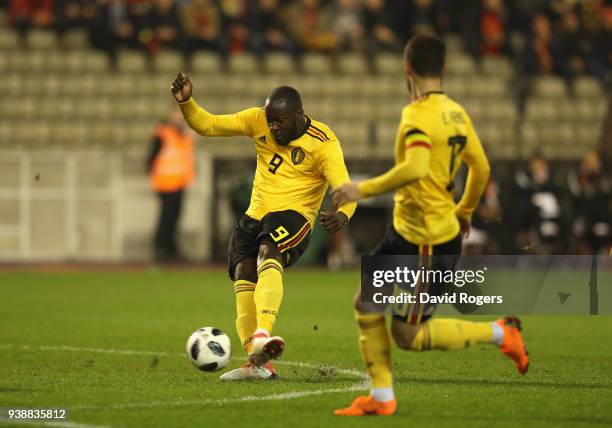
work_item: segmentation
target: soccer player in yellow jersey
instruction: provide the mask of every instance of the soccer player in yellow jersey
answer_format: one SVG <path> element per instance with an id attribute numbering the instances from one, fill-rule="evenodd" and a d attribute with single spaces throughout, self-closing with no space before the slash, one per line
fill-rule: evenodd
<path id="1" fill-rule="evenodd" d="M 339 140 L 328 126 L 305 115 L 298 90 L 285 86 L 276 88 L 269 96 L 264 107 L 254 107 L 230 115 L 214 115 L 201 108 L 192 97 L 193 85 L 187 76 L 180 72 L 172 82 L 171 90 L 189 126 L 203 136 L 248 136 L 254 141 L 257 158 L 257 165 L 250 205 L 245 214 L 237 222 L 230 240 L 228 255 L 229 275 L 234 282 L 237 312 L 236 328 L 243 347 L 249 356 L 249 362 L 244 366 L 222 375 L 221 380 L 270 379 L 277 375 L 269 361 L 280 356 L 285 344 L 281 337 L 271 335 L 283 297 L 282 271 L 295 263 L 307 247 L 311 230 L 329 184 L 335 188 L 350 181 Z M 355 212 L 356 202 L 347 202 L 335 212 L 321 212 L 318 218 L 329 233 L 339 231 Z"/>
<path id="2" fill-rule="evenodd" d="M 461 106 L 449 98 L 442 90 L 442 76 L 445 66 L 445 46 L 441 40 L 431 35 L 417 35 L 407 43 L 404 56 L 404 70 L 410 91 L 412 102 L 403 109 L 395 146 L 395 167 L 382 175 L 357 183 L 350 183 L 333 190 L 334 203 L 342 204 L 395 190 L 395 204 L 392 227 L 374 252 L 375 255 L 417 255 L 421 266 L 439 269 L 453 269 L 461 248 L 462 235 L 469 232 L 471 216 L 479 201 L 489 177 L 489 163 L 469 117 Z M 392 320 L 391 330 L 394 341 L 400 348 L 413 351 L 461 349 L 474 343 L 492 343 L 513 360 L 522 375 L 527 371 L 528 358 L 520 332 L 520 320 L 511 316 L 494 322 L 473 322 L 456 319 L 431 318 L 436 306 L 432 304 L 422 304 L 412 303 L 391 306 Z M 358 397 L 348 408 L 336 410 L 336 415 L 359 416 L 369 414 L 390 415 L 396 412 L 396 401 L 392 386 L 390 343 L 383 308 L 361 300 L 359 292 L 355 300 L 356 316 L 359 328 L 359 347 L 372 383 L 371 395 Z M 457 206 L 453 197 L 453 180 L 462 161 L 466 163 L 469 169 L 465 192 Z M 422 289 L 429 285 L 421 283 L 417 287 Z"/>

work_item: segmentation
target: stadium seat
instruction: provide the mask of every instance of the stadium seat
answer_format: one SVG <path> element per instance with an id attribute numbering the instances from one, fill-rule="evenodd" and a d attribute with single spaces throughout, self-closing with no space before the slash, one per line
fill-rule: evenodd
<path id="1" fill-rule="evenodd" d="M 576 95 L 579 97 L 601 97 L 604 93 L 600 83 L 596 79 L 589 77 L 580 77 L 575 80 L 574 86 Z"/>
<path id="2" fill-rule="evenodd" d="M 64 44 L 71 49 L 76 49 L 83 50 L 88 48 L 89 38 L 86 30 L 82 29 L 73 29 L 64 34 Z"/>
<path id="3" fill-rule="evenodd" d="M 326 55 L 314 53 L 308 53 L 303 56 L 303 60 L 304 68 L 306 73 L 311 74 L 309 73 L 318 74 L 329 73 L 330 69 L 329 62 L 330 64 L 330 58 Z"/>
<path id="4" fill-rule="evenodd" d="M 103 73 L 108 71 L 108 61 L 105 55 L 99 51 L 91 50 L 85 50 L 83 51 L 79 51 L 78 53 L 82 58 L 84 66 L 84 70 L 93 73 Z"/>
<path id="5" fill-rule="evenodd" d="M 147 71 L 146 62 L 145 56 L 143 52 L 137 52 L 129 50 L 126 50 L 119 52 L 118 61 L 119 70 L 126 73 L 142 73 Z"/>
<path id="6" fill-rule="evenodd" d="M 559 98 L 564 97 L 568 94 L 567 93 L 563 80 L 559 78 L 550 76 L 546 76 L 537 78 L 535 82 L 535 90 L 533 95 L 536 97 Z"/>
<path id="7" fill-rule="evenodd" d="M 256 68 L 256 63 L 255 59 L 252 55 L 244 53 L 239 54 L 234 54 L 230 56 L 230 70 L 234 73 L 240 73 L 244 74 L 251 75 Z"/>
<path id="8" fill-rule="evenodd" d="M 485 74 L 492 77 L 499 79 L 509 78 L 513 73 L 513 69 L 512 64 L 507 57 L 503 56 L 485 56 L 482 61 L 482 68 Z"/>
<path id="9" fill-rule="evenodd" d="M 545 98 L 531 97 L 527 103 L 526 118 L 527 120 L 536 122 L 539 121 L 552 121 L 556 119 L 558 115 L 554 99 L 553 101 Z"/>
<path id="10" fill-rule="evenodd" d="M 35 29 L 30 31 L 28 38 L 28 43 L 30 48 L 35 49 L 49 49 L 57 47 L 56 38 L 55 34 L 52 31 Z"/>
<path id="11" fill-rule="evenodd" d="M 290 56 L 282 53 L 276 52 L 272 52 L 266 56 L 266 64 L 268 72 L 276 74 L 288 74 L 293 73 L 294 69 Z"/>
<path id="12" fill-rule="evenodd" d="M 166 73 L 171 76 L 175 75 L 178 72 L 183 70 L 183 59 L 180 53 L 172 51 L 167 50 L 163 50 L 157 54 L 155 59 L 156 67 L 157 71 L 161 73 Z"/>
<path id="13" fill-rule="evenodd" d="M 459 51 L 454 52 L 449 52 L 447 59 L 448 74 L 452 76 L 457 75 L 468 75 L 470 76 L 476 73 L 475 69 L 475 65 L 473 60 L 470 56 Z"/>
<path id="14" fill-rule="evenodd" d="M 198 52 L 194 54 L 193 61 L 193 70 L 194 74 L 203 73 L 219 73 L 219 60 L 218 55 L 212 52 L 204 51 L 206 52 Z"/>
<path id="15" fill-rule="evenodd" d="M 0 50 L 4 50 L 9 51 L 17 49 L 18 45 L 18 40 L 17 33 L 8 29 L 3 26 L 0 30 Z M 1 21 L 4 23 L 5 21 Z"/>
<path id="16" fill-rule="evenodd" d="M 403 71 L 402 60 L 401 55 L 397 54 L 383 53 L 377 55 L 376 61 L 377 65 L 377 69 L 380 74 L 395 75 L 401 75 Z"/>
<path id="17" fill-rule="evenodd" d="M 340 57 L 340 68 L 342 72 L 347 74 L 354 75 L 363 75 L 367 74 L 367 69 L 364 56 L 360 54 L 345 54 Z"/>

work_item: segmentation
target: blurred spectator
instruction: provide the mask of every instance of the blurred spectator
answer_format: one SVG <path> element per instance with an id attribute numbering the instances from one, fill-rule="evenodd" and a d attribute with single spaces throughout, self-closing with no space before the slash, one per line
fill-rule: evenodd
<path id="1" fill-rule="evenodd" d="M 605 89 L 609 89 L 610 85 L 610 70 L 612 70 L 612 4 L 602 9 L 601 20 L 602 18 L 601 28 L 591 34 L 592 49 L 588 59 L 590 72 L 601 82 Z"/>
<path id="2" fill-rule="evenodd" d="M 22 48 L 27 47 L 27 39 L 29 30 L 33 27 L 40 28 L 47 28 L 51 26 L 53 21 L 53 5 L 52 0 L 10 0 L 8 11 L 8 21 L 9 25 L 15 28 L 19 36 L 19 41 Z"/>
<path id="3" fill-rule="evenodd" d="M 390 10 L 386 6 L 385 0 L 365 0 L 364 12 L 365 50 L 366 59 L 369 69 L 372 73 L 376 73 L 376 57 L 378 52 L 385 51 L 395 51 L 399 52 L 401 49 L 401 42 L 392 30 L 393 21 L 393 17 Z"/>
<path id="4" fill-rule="evenodd" d="M 483 56 L 491 56 L 504 55 L 511 56 L 512 51 L 510 41 L 510 32 L 509 23 L 510 19 L 503 0 L 483 0 L 477 12 L 469 13 L 473 20 L 473 24 L 466 31 L 467 39 L 466 37 L 467 50 L 479 65 Z"/>
<path id="5" fill-rule="evenodd" d="M 440 34 L 441 32 L 438 23 L 438 12 L 435 0 L 412 0 L 412 9 L 406 9 L 410 11 L 410 17 L 402 17 L 402 19 L 409 18 L 410 25 L 406 25 L 402 22 L 398 22 L 395 28 L 395 32 L 400 38 L 400 42 L 402 45 L 411 37 L 416 34 L 423 33 Z M 400 17 L 401 13 L 394 14 L 394 16 Z"/>
<path id="6" fill-rule="evenodd" d="M 194 141 L 191 131 L 187 129 L 181 114 L 175 107 L 167 121 L 159 124 L 156 128 L 147 162 L 147 170 L 150 175 L 151 185 L 158 195 L 160 203 L 160 213 L 154 240 L 154 248 L 155 260 L 161 262 L 177 261 L 182 258 L 177 244 L 176 235 L 182 207 L 184 191 L 193 181 L 195 174 Z"/>
<path id="7" fill-rule="evenodd" d="M 474 213 L 472 220 L 472 226 L 468 237 L 463 242 L 466 252 L 472 254 L 499 254 L 505 246 L 500 245 L 499 239 L 501 234 L 500 229 L 502 222 L 503 213 L 500 195 L 499 184 L 492 179 L 488 183 L 479 205 Z"/>
<path id="8" fill-rule="evenodd" d="M 228 63 L 229 49 L 227 37 L 221 33 L 221 16 L 217 6 L 210 0 L 192 0 L 184 4 L 181 8 L 181 19 L 182 27 L 185 32 L 185 37 L 183 50 L 185 61 L 185 68 L 188 70 L 192 69 L 192 60 L 195 52 L 202 49 L 211 50 L 218 53 L 222 69 L 226 69 Z"/>
<path id="9" fill-rule="evenodd" d="M 580 163 L 576 169 L 571 171 L 568 177 L 568 186 L 573 199 L 574 216 L 572 225 L 574 234 L 578 239 L 577 246 L 578 252 L 582 254 L 597 254 L 606 249 L 610 245 L 612 237 L 612 179 L 604 172 L 602 159 L 597 151 L 590 151 L 584 155 Z"/>
<path id="10" fill-rule="evenodd" d="M 357 50 L 361 48 L 361 42 L 363 37 L 362 16 L 362 8 L 357 0 L 336 0 L 333 12 L 334 20 L 334 30 L 338 38 L 339 46 L 341 50 Z"/>
<path id="11" fill-rule="evenodd" d="M 299 0 L 289 5 L 285 12 L 285 17 L 286 21 L 291 23 L 289 30 L 294 38 L 298 41 L 300 48 L 306 51 L 321 52 L 329 54 L 331 62 L 332 69 L 338 70 L 337 59 L 337 52 L 339 45 L 339 39 L 332 29 L 332 24 L 333 20 L 329 8 L 325 8 L 319 0 Z"/>
<path id="12" fill-rule="evenodd" d="M 81 2 L 74 0 L 53 0 L 54 26 L 59 44 L 62 46 L 64 41 L 64 36 L 67 30 L 75 28 L 79 26 L 81 22 Z"/>
<path id="13" fill-rule="evenodd" d="M 87 5 L 84 10 L 84 15 L 87 20 L 87 24 L 89 33 L 89 41 L 93 48 L 101 50 L 106 53 L 110 70 L 117 70 L 117 59 L 118 49 L 121 45 L 128 44 L 133 37 L 133 28 L 128 19 L 128 11 L 126 6 L 121 0 L 95 0 Z"/>
<path id="14" fill-rule="evenodd" d="M 530 75 L 543 75 L 550 74 L 558 70 L 559 49 L 557 41 L 554 39 L 549 18 L 543 14 L 539 14 L 533 18 L 532 25 L 532 33 L 526 44 L 523 56 L 523 62 L 524 72 Z"/>
<path id="15" fill-rule="evenodd" d="M 154 6 L 151 11 L 151 22 L 153 34 L 153 39 L 150 45 L 150 51 L 153 56 L 162 48 L 168 48 L 178 50 L 184 46 L 182 30 L 179 15 L 179 11 L 177 3 L 173 0 L 155 0 Z"/>
<path id="16" fill-rule="evenodd" d="M 513 213 L 511 219 L 514 228 L 517 232 L 518 243 L 519 249 L 524 252 L 536 252 L 540 254 L 554 254 L 562 250 L 563 240 L 567 237 L 562 234 L 563 220 L 560 199 L 560 189 L 554 182 L 549 163 L 545 158 L 537 155 L 529 159 L 527 171 L 518 171 L 515 175 L 515 187 L 512 193 L 511 205 L 507 211 Z"/>
<path id="17" fill-rule="evenodd" d="M 153 5 L 151 1 L 135 0 L 128 4 L 128 17 L 131 29 L 130 40 L 130 47 L 143 52 L 146 58 L 150 71 L 154 70 L 154 66 L 153 57 L 157 49 L 157 45 L 155 35 L 153 17 Z"/>
<path id="18" fill-rule="evenodd" d="M 228 39 L 229 47 L 229 52 L 233 53 L 238 52 L 242 52 L 246 49 L 249 35 L 248 24 L 248 13 L 246 0 L 219 0 L 222 19 L 222 31 Z"/>
<path id="19" fill-rule="evenodd" d="M 576 13 L 571 10 L 562 15 L 560 23 L 560 29 L 558 38 L 559 44 L 559 62 L 561 65 L 561 72 L 566 82 L 568 89 L 573 90 L 573 82 L 576 75 L 586 72 L 586 68 L 585 53 L 587 48 L 586 43 L 587 42 L 581 29 Z"/>
<path id="20" fill-rule="evenodd" d="M 301 51 L 296 41 L 289 35 L 285 26 L 279 14 L 280 8 L 279 0 L 258 0 L 251 5 L 249 12 L 249 30 L 250 32 L 249 45 L 256 57 L 260 71 L 265 71 L 265 53 L 271 51 L 279 51 L 288 53 L 292 58 L 297 71 L 302 70 Z"/>
<path id="21" fill-rule="evenodd" d="M 545 14 L 537 14 L 532 21 L 532 32 L 526 41 L 524 47 L 517 76 L 517 106 L 520 118 L 524 115 L 526 101 L 531 92 L 532 83 L 535 78 L 542 75 L 548 75 L 559 72 L 559 49 L 558 42 L 553 36 L 550 20 Z"/>

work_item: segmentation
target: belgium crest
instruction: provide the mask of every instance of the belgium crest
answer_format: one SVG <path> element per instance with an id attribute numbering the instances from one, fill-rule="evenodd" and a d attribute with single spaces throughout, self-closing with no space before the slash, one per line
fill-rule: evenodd
<path id="1" fill-rule="evenodd" d="M 301 163 L 305 158 L 305 153 L 303 149 L 299 147 L 295 147 L 291 152 L 291 158 L 294 165 L 297 165 Z"/>

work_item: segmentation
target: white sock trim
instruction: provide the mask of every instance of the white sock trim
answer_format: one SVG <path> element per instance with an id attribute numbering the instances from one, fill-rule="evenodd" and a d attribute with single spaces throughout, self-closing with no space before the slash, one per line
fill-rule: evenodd
<path id="1" fill-rule="evenodd" d="M 394 394 L 393 387 L 385 387 L 381 388 L 372 388 L 370 394 L 376 400 L 381 402 L 385 402 L 393 400 L 395 398 Z"/>
<path id="2" fill-rule="evenodd" d="M 501 326 L 500 326 L 495 322 L 493 323 L 492 324 L 492 328 L 493 332 L 492 339 L 493 344 L 500 346 L 502 345 L 504 337 L 504 332 Z"/>
<path id="3" fill-rule="evenodd" d="M 270 337 L 270 332 L 268 330 L 261 328 L 257 328 L 259 329 L 256 329 L 253 335 L 255 336 L 255 335 L 259 334 L 263 334 L 268 337 Z"/>

